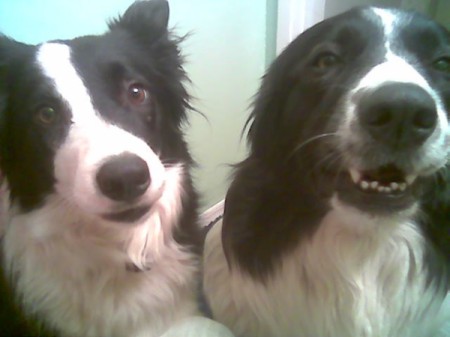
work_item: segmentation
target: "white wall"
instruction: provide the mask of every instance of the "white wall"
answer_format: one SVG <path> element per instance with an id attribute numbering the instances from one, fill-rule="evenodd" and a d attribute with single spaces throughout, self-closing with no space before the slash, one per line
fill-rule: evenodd
<path id="1" fill-rule="evenodd" d="M 193 30 L 193 34 L 183 46 L 188 61 L 186 68 L 193 82 L 192 94 L 197 97 L 194 106 L 207 116 L 208 122 L 201 115 L 194 115 L 188 134 L 188 138 L 194 155 L 201 166 L 195 171 L 196 183 L 202 193 L 204 209 L 224 198 L 228 184 L 228 178 L 231 172 L 230 164 L 235 164 L 245 156 L 246 140 L 241 138 L 241 132 L 249 113 L 248 108 L 257 89 L 265 68 L 265 54 L 266 2 L 259 0 L 169 0 L 173 8 L 172 23 L 176 23 L 179 31 Z"/>
<path id="2" fill-rule="evenodd" d="M 202 196 L 202 208 L 206 208 L 223 198 L 227 188 L 231 165 L 242 159 L 245 153 L 245 142 L 240 140 L 241 131 L 248 114 L 248 107 L 252 97 L 256 91 L 265 68 L 266 0 L 169 0 L 171 11 L 170 25 L 181 35 L 192 32 L 191 36 L 183 43 L 182 48 L 187 60 L 186 69 L 193 83 L 189 90 L 196 99 L 192 104 L 206 116 L 208 120 L 196 113 L 192 113 L 191 124 L 186 130 L 192 152 L 200 167 L 195 170 L 195 181 Z M 101 33 L 106 30 L 105 20 L 115 16 L 126 9 L 133 0 L 81 0 L 71 1 L 49 0 L 0 0 L 0 32 L 26 43 L 36 43 L 51 39 L 64 39 L 87 34 Z"/>

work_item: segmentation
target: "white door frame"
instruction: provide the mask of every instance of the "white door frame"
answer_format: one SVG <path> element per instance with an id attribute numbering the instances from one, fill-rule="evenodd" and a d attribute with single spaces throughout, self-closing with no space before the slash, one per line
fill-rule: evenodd
<path id="1" fill-rule="evenodd" d="M 311 26 L 324 19 L 325 5 L 326 0 L 278 0 L 277 37 L 277 42 L 276 49 L 277 55 L 298 35 Z"/>

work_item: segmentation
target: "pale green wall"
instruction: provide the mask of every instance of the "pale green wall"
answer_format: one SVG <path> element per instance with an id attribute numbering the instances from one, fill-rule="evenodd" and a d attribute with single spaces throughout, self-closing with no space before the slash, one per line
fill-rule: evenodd
<path id="1" fill-rule="evenodd" d="M 248 115 L 248 109 L 252 97 L 256 91 L 265 68 L 265 55 L 266 3 L 260 0 L 170 0 L 173 10 L 172 23 L 176 23 L 179 31 L 183 32 L 191 30 L 193 34 L 183 46 L 188 62 L 186 67 L 194 84 L 191 91 L 196 98 L 194 106 L 207 116 L 208 121 L 199 115 L 194 115 L 188 134 L 188 139 L 194 154 L 200 166 L 195 175 L 197 185 L 203 196 L 203 208 L 210 206 L 224 198 L 231 170 L 230 165 L 242 159 L 245 154 L 245 141 L 241 140 L 241 132 Z"/>
<path id="2" fill-rule="evenodd" d="M 437 5 L 434 13 L 435 19 L 445 26 L 446 28 L 450 30 L 450 1 L 448 0 L 441 0 L 437 2 Z"/>
<path id="3" fill-rule="evenodd" d="M 266 48 L 266 30 L 276 26 L 272 21 L 266 24 L 267 10 L 274 10 L 275 0 L 262 1 L 255 0 L 170 0 L 171 12 L 170 26 L 176 26 L 175 31 L 181 35 L 192 31 L 191 36 L 183 43 L 182 48 L 187 60 L 186 69 L 192 80 L 191 94 L 196 97 L 192 104 L 209 119 L 194 113 L 191 119 L 191 125 L 187 130 L 187 136 L 193 154 L 200 166 L 195 172 L 195 182 L 202 195 L 202 208 L 212 205 L 224 197 L 230 172 L 229 164 L 233 164 L 242 159 L 245 153 L 245 142 L 240 140 L 241 131 L 248 114 L 247 109 L 258 86 L 266 64 L 274 55 L 272 38 Z M 84 0 L 69 1 L 53 0 L 0 0 L 0 32 L 26 43 L 36 43 L 50 39 L 71 38 L 80 35 L 102 33 L 106 28 L 105 20 L 125 10 L 132 1 L 128 0 L 104 0 L 100 1 Z M 268 18 L 274 18 L 273 12 Z"/>

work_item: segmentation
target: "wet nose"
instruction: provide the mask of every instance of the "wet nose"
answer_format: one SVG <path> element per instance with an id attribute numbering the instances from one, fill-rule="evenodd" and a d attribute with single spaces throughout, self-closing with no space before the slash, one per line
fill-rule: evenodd
<path id="1" fill-rule="evenodd" d="M 420 87 L 416 85 L 407 83 L 389 83 L 381 86 L 363 97 L 360 103 L 359 114 L 359 121 L 362 128 L 367 131 L 374 140 L 396 150 L 414 149 L 424 143 L 432 134 L 437 124 L 437 113 L 435 103 L 430 94 Z"/>
<path id="2" fill-rule="evenodd" d="M 111 199 L 116 201 L 129 202 L 143 195 L 147 189 L 151 182 L 149 170 L 146 162 L 135 154 L 125 153 L 120 155 L 112 157 L 101 166 L 97 173 L 96 178 L 99 189 L 104 195 Z"/>

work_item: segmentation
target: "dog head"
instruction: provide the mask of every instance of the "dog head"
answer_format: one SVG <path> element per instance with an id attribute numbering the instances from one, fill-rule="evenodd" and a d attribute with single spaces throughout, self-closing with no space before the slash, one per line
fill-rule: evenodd
<path id="1" fill-rule="evenodd" d="M 419 14 L 397 10 L 364 7 L 355 9 L 320 23 L 302 34 L 288 46 L 273 64 L 265 78 L 251 118 L 252 122 L 249 135 L 253 156 L 279 169 L 285 166 L 290 175 L 303 175 L 300 179 L 302 186 L 312 186 L 311 190 L 323 193 L 336 204 L 349 206 L 377 215 L 407 210 L 417 202 L 426 185 L 444 170 L 448 162 L 450 150 L 449 110 L 450 106 L 450 33 L 435 22 Z"/>
<path id="2" fill-rule="evenodd" d="M 171 37 L 167 29 L 169 10 L 166 0 L 135 2 L 123 16 L 109 23 L 109 31 L 100 36 L 87 36 L 65 41 L 48 42 L 35 46 L 20 43 L 6 37 L 0 37 L 0 147 L 1 171 L 5 176 L 12 204 L 21 212 L 28 212 L 43 206 L 50 196 L 57 195 L 65 204 L 107 221 L 130 223 L 137 222 L 151 210 L 167 189 L 175 188 L 182 178 L 183 165 L 190 165 L 190 159 L 180 128 L 187 106 L 187 94 L 182 84 L 185 77 L 176 41 Z"/>

